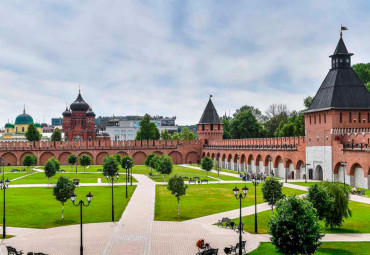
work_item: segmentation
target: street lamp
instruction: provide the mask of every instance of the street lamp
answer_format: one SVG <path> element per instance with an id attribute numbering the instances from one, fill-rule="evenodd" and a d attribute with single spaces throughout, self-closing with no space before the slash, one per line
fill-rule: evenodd
<path id="1" fill-rule="evenodd" d="M 128 198 L 128 189 L 127 184 L 128 186 L 128 181 L 129 175 L 128 177 L 129 172 L 129 168 L 132 167 L 132 160 L 128 159 L 126 163 L 126 168 L 125 166 L 126 174 L 126 198 Z M 132 178 L 131 181 L 132 183 Z"/>
<path id="2" fill-rule="evenodd" d="M 305 183 L 307 183 L 307 166 L 312 165 L 308 163 L 306 163 L 305 166 Z"/>
<path id="3" fill-rule="evenodd" d="M 255 190 L 255 233 L 257 233 L 257 208 L 256 193 L 257 187 L 259 183 L 260 182 L 256 179 L 252 179 L 252 182 L 254 186 Z"/>
<path id="4" fill-rule="evenodd" d="M 5 166 L 5 162 L 6 161 L 2 160 L 3 170 L 2 180 L 0 180 L 0 187 L 3 191 L 3 239 L 7 238 L 6 237 L 6 225 L 5 203 L 5 190 L 8 188 L 10 181 L 11 180 L 7 179 L 4 181 Z"/>
<path id="5" fill-rule="evenodd" d="M 272 161 L 273 159 L 270 155 L 269 160 L 269 176 L 271 176 L 272 170 Z"/>
<path id="6" fill-rule="evenodd" d="M 83 255 L 83 235 L 82 218 L 82 206 L 86 207 L 89 206 L 93 196 L 90 191 L 89 193 L 86 197 L 88 204 L 87 202 L 86 206 L 83 200 L 80 200 L 78 204 L 75 204 L 75 202 L 77 195 L 74 194 L 74 191 L 71 196 L 71 199 L 74 206 L 80 206 L 80 255 Z"/>
<path id="7" fill-rule="evenodd" d="M 343 170 L 344 176 L 344 187 L 346 184 L 345 183 L 346 169 L 347 162 L 346 161 L 342 161 L 344 162 L 341 162 L 341 166 L 345 167 L 344 168 L 344 172 Z"/>
<path id="8" fill-rule="evenodd" d="M 285 162 L 286 162 L 285 167 L 285 183 L 287 183 L 287 178 L 288 172 L 287 174 L 287 169 L 288 165 L 287 167 L 288 158 L 284 158 Z"/>
<path id="9" fill-rule="evenodd" d="M 242 211 L 241 213 L 242 207 L 242 199 L 244 199 L 245 198 L 247 194 L 249 189 L 245 186 L 244 186 L 241 193 L 239 193 L 239 190 L 236 186 L 233 190 L 233 192 L 236 198 L 240 200 L 240 206 L 239 229 L 239 255 L 242 255 Z"/>
<path id="10" fill-rule="evenodd" d="M 112 184 L 112 222 L 114 222 L 114 195 L 113 191 L 114 181 L 118 180 L 119 176 L 119 175 L 118 171 L 116 174 L 116 178 L 113 177 L 115 176 L 111 176 L 107 175 L 106 178 L 108 182 Z"/>

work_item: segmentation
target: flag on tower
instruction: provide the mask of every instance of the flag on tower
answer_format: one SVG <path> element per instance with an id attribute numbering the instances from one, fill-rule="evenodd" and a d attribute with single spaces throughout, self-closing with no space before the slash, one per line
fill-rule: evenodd
<path id="1" fill-rule="evenodd" d="M 341 26 L 341 31 L 346 30 L 348 30 L 348 28 L 344 26 Z"/>

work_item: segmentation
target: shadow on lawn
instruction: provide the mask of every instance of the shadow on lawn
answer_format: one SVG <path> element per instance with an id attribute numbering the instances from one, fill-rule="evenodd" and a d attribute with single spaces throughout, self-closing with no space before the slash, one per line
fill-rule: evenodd
<path id="1" fill-rule="evenodd" d="M 334 254 L 349 255 L 356 254 L 347 250 L 331 248 L 319 248 L 320 254 Z"/>

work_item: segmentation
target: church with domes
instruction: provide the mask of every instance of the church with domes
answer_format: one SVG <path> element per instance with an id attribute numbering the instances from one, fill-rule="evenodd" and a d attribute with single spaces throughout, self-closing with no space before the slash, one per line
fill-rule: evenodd
<path id="1" fill-rule="evenodd" d="M 24 140 L 25 138 L 25 133 L 27 132 L 29 123 L 30 124 L 34 124 L 38 131 L 41 133 L 43 132 L 43 128 L 41 124 L 37 123 L 34 123 L 34 121 L 31 115 L 27 114 L 26 111 L 25 106 L 23 112 L 23 113 L 17 116 L 15 120 L 14 124 L 13 124 L 9 122 L 5 124 L 5 132 L 1 138 L 0 139 L 1 140 L 11 140 L 9 141 L 18 140 Z"/>

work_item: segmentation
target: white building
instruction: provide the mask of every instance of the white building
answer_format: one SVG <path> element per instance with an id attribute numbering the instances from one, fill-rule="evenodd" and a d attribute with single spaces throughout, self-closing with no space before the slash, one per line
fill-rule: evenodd
<path id="1" fill-rule="evenodd" d="M 139 124 L 143 116 L 126 116 L 107 121 L 106 130 L 112 140 L 116 141 L 119 140 L 135 140 L 137 132 L 140 128 Z M 178 131 L 178 127 L 175 123 L 176 117 L 171 117 L 153 116 L 150 121 L 155 123 L 160 132 L 166 129 L 171 134 Z"/>

